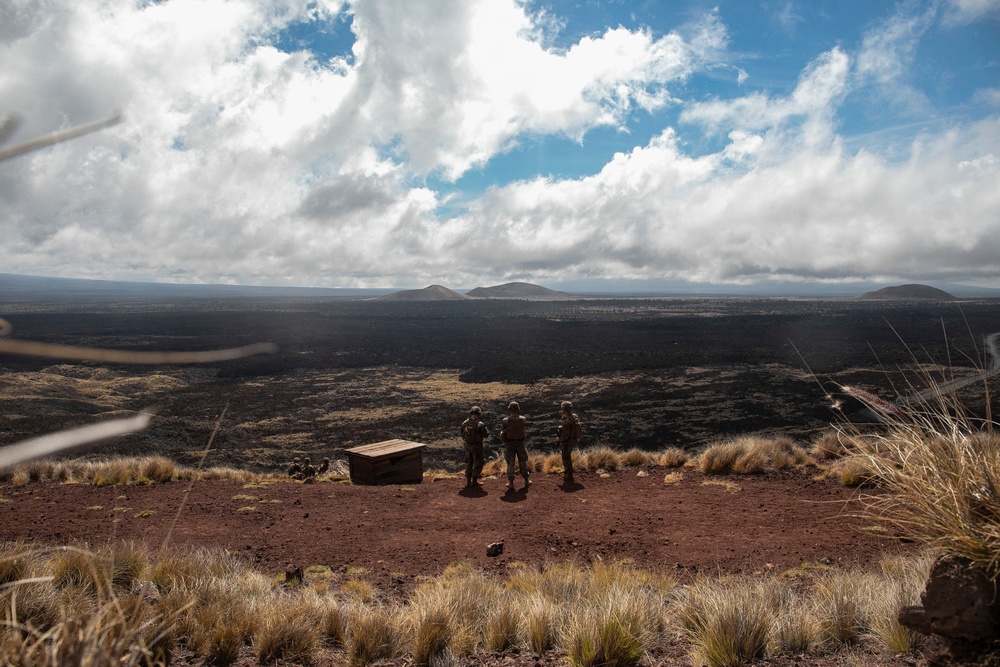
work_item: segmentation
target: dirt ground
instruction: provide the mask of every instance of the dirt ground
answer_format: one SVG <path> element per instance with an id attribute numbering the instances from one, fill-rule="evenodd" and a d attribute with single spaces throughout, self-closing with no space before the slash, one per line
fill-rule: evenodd
<path id="1" fill-rule="evenodd" d="M 451 562 L 462 561 L 499 572 L 512 562 L 532 563 L 629 559 L 641 568 L 672 571 L 683 580 L 691 575 L 790 569 L 805 563 L 864 564 L 876 562 L 880 554 L 905 548 L 864 517 L 863 494 L 830 480 L 817 480 L 809 470 L 734 477 L 707 476 L 686 468 L 679 483 L 664 484 L 666 468 L 624 469 L 605 477 L 592 473 L 580 474 L 575 486 L 566 487 L 559 476 L 536 474 L 528 491 L 505 492 L 505 479 L 486 479 L 481 489 L 466 491 L 461 477 L 407 486 L 359 486 L 327 481 L 309 485 L 291 481 L 254 489 L 228 481 L 195 481 L 169 539 L 168 533 L 191 482 L 175 482 L 150 486 L 98 487 L 88 484 L 33 483 L 24 487 L 0 486 L 0 539 L 62 545 L 85 541 L 92 546 L 107 540 L 137 540 L 159 548 L 167 539 L 170 545 L 222 548 L 239 553 L 266 572 L 282 572 L 288 564 L 329 566 L 341 578 L 362 578 L 374 583 L 386 597 L 405 592 L 420 575 L 438 575 Z M 499 558 L 487 558 L 486 545 L 504 539 L 505 550 Z"/>
<path id="2" fill-rule="evenodd" d="M 506 493 L 506 479 L 486 478 L 481 489 L 465 490 L 462 476 L 406 486 L 359 486 L 327 480 L 312 484 L 288 481 L 253 488 L 231 481 L 174 482 L 150 486 L 98 487 L 89 484 L 31 483 L 24 487 L 0 485 L 0 540 L 22 540 L 54 546 L 124 540 L 144 542 L 152 548 L 210 547 L 229 550 L 265 572 L 280 575 L 289 564 L 330 567 L 334 586 L 355 578 L 369 581 L 383 600 L 403 600 L 424 577 L 440 575 L 451 562 L 468 562 L 502 577 L 511 565 L 556 562 L 628 561 L 643 569 L 668 573 L 683 581 L 740 572 L 804 572 L 819 566 L 875 566 L 881 556 L 913 548 L 892 538 L 865 513 L 865 496 L 875 491 L 850 489 L 835 481 L 816 479 L 814 469 L 745 476 L 706 476 L 694 469 L 627 468 L 607 474 L 580 473 L 574 486 L 565 486 L 560 476 L 535 474 L 527 492 L 519 478 L 515 493 Z M 911 656 L 891 656 L 863 643 L 834 652 L 786 655 L 755 663 L 775 667 L 909 666 Z M 459 663 L 477 667 L 557 667 L 568 663 L 558 649 L 539 655 L 514 647 L 502 652 L 481 652 L 465 657 Z M 667 634 L 650 645 L 641 667 L 692 664 L 686 639 Z M 317 659 L 316 667 L 343 665 L 343 655 L 331 649 Z M 259 667 L 251 647 L 244 647 L 236 667 Z M 202 664 L 183 648 L 174 663 L 183 667 Z M 503 555 L 487 558 L 486 545 L 504 539 Z M 408 658 L 380 661 L 379 667 L 407 667 Z"/>

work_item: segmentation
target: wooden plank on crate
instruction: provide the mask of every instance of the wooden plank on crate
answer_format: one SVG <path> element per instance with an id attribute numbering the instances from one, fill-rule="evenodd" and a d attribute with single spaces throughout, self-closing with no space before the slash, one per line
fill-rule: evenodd
<path id="1" fill-rule="evenodd" d="M 369 458 L 381 458 L 387 456 L 391 456 L 408 453 L 417 450 L 425 449 L 426 445 L 400 439 L 393 439 L 377 443 L 355 447 L 345 450 L 349 454 Z"/>
<path id="2" fill-rule="evenodd" d="M 394 439 L 369 445 L 360 446 L 346 450 L 349 462 L 351 481 L 357 484 L 377 485 L 394 484 L 410 484 L 421 483 L 423 474 L 422 463 L 422 452 L 426 445 L 398 439 Z"/>

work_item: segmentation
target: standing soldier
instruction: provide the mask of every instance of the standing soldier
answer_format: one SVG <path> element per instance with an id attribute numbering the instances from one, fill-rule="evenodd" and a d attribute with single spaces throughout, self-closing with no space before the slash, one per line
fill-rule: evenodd
<path id="1" fill-rule="evenodd" d="M 525 444 L 525 417 L 520 415 L 519 404 L 515 401 L 511 401 L 508 406 L 508 416 L 502 420 L 502 429 L 499 437 L 505 446 L 505 458 L 508 482 L 507 491 L 514 491 L 515 463 L 516 458 L 521 476 L 525 479 L 525 490 L 530 486 L 530 474 L 527 464 L 527 454 Z"/>
<path id="2" fill-rule="evenodd" d="M 565 482 L 570 483 L 574 482 L 572 455 L 573 450 L 578 447 L 582 432 L 582 428 L 578 416 L 572 412 L 573 406 L 570 401 L 563 401 L 561 405 L 562 416 L 558 431 L 558 436 L 561 448 L 561 454 L 564 470 L 563 474 Z"/>
<path id="3" fill-rule="evenodd" d="M 477 406 L 473 406 L 470 410 L 470 416 L 461 424 L 461 434 L 464 442 L 465 456 L 465 466 L 466 488 L 479 485 L 479 481 L 484 463 L 483 459 L 484 449 L 484 440 L 489 437 L 489 432 L 486 426 L 481 420 L 481 409 Z"/>

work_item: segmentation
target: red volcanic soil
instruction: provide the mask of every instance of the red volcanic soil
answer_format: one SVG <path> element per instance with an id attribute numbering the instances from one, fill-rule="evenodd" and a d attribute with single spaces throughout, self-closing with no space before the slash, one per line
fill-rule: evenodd
<path id="1" fill-rule="evenodd" d="M 463 492 L 464 477 L 408 486 L 365 487 L 333 482 L 306 484 L 287 482 L 254 489 L 229 481 L 195 481 L 169 541 L 171 545 L 222 548 L 243 554 L 265 572 L 283 571 L 288 564 L 329 566 L 335 571 L 359 572 L 385 591 L 408 588 L 417 575 L 437 575 L 452 561 L 464 561 L 487 568 L 503 568 L 507 563 L 630 558 L 640 567 L 682 574 L 730 572 L 793 568 L 804 562 L 870 563 L 882 553 L 902 548 L 897 542 L 862 529 L 874 522 L 862 516 L 864 507 L 858 492 L 830 480 L 816 480 L 808 470 L 719 478 L 684 469 L 681 482 L 667 486 L 662 468 L 651 468 L 641 478 L 630 468 L 605 477 L 582 473 L 575 488 L 564 488 L 560 477 L 536 474 L 529 490 L 506 495 L 504 479 L 485 479 L 482 490 Z M 20 488 L 1 486 L 0 539 L 20 539 L 52 545 L 86 542 L 93 546 L 107 540 L 136 540 L 160 547 L 191 483 L 177 482 L 148 486 L 107 487 L 43 482 Z M 504 538 L 504 555 L 488 559 L 486 545 Z M 718 480 L 738 485 L 728 491 Z"/>

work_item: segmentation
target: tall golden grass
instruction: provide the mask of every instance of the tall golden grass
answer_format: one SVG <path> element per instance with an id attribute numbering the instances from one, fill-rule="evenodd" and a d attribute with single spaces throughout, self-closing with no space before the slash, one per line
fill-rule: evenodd
<path id="1" fill-rule="evenodd" d="M 921 645 L 920 637 L 900 625 L 896 619 L 900 607 L 917 603 L 931 563 L 927 555 L 906 557 L 886 557 L 877 570 L 834 570 L 821 572 L 814 580 L 798 586 L 790 585 L 789 580 L 778 577 L 737 576 L 713 580 L 699 580 L 684 590 L 678 600 L 676 614 L 692 645 L 692 656 L 697 663 L 715 667 L 730 667 L 780 655 L 819 651 L 830 653 L 860 642 L 866 642 L 888 653 L 897 654 L 910 653 Z"/>
<path id="2" fill-rule="evenodd" d="M 892 560 L 873 571 L 829 572 L 807 582 L 774 576 L 703 579 L 684 587 L 668 575 L 646 572 L 625 564 L 597 562 L 587 566 L 571 563 L 512 567 L 503 578 L 464 564 L 449 566 L 440 576 L 424 581 L 407 597 L 386 603 L 383 593 L 363 600 L 308 574 L 304 585 L 290 589 L 222 552 L 180 550 L 156 554 L 129 543 L 95 549 L 39 549 L 17 543 L 0 546 L 0 573 L 8 582 L 0 591 L 0 664 L 66 664 L 86 650 L 109 658 L 104 664 L 162 664 L 181 647 L 209 665 L 232 665 L 251 653 L 258 662 L 326 663 L 335 653 L 342 662 L 359 667 L 384 659 L 411 658 L 414 664 L 445 665 L 477 652 L 511 648 L 564 653 L 572 665 L 630 667 L 640 663 L 653 641 L 684 633 L 694 659 L 715 667 L 757 658 L 809 651 L 834 651 L 851 642 L 868 641 L 890 652 L 910 652 L 918 641 L 894 622 L 898 605 L 914 603 L 930 562 L 926 559 Z M 154 604 L 133 592 L 142 581 L 158 588 L 160 601 Z M 42 646 L 59 646 L 52 659 L 41 657 Z M 39 662 L 23 662 L 24 654 Z"/>
<path id="3" fill-rule="evenodd" d="M 940 553 L 963 557 L 982 567 L 995 579 L 1000 577 L 1000 433 L 995 431 L 990 412 L 991 399 L 988 381 L 983 378 L 986 415 L 971 415 L 955 392 L 944 392 L 888 409 L 865 393 L 852 392 L 883 419 L 884 426 L 875 432 L 863 433 L 852 427 L 844 427 L 843 437 L 872 480 L 888 492 L 869 499 L 873 515 L 894 525 L 900 535 L 935 548 Z"/>
<path id="4" fill-rule="evenodd" d="M 840 476 L 849 485 L 872 479 L 860 458 L 847 456 L 855 451 L 847 444 L 850 439 L 841 433 L 835 436 L 826 434 L 815 441 L 810 449 L 784 436 L 748 435 L 711 444 L 699 453 L 672 447 L 658 451 L 646 451 L 635 448 L 622 452 L 603 445 L 573 452 L 575 471 L 614 471 L 628 467 L 697 467 L 707 474 L 750 474 L 817 465 L 817 461 L 823 461 L 827 474 Z M 182 466 L 163 455 L 88 460 L 64 460 L 38 459 L 8 468 L 0 468 L 0 481 L 22 486 L 33 482 L 90 483 L 99 486 L 160 483 L 179 480 L 228 480 L 251 484 L 264 484 L 289 480 L 283 475 L 221 467 L 203 468 Z M 559 475 L 564 471 L 559 453 L 529 455 L 528 467 L 534 472 Z M 507 468 L 502 457 L 493 457 L 484 464 L 483 476 L 503 476 Z M 458 471 L 440 470 L 427 473 L 433 479 L 452 479 Z M 343 482 L 348 481 L 339 475 L 329 480 Z"/>
<path id="5" fill-rule="evenodd" d="M 165 456 L 154 455 L 137 457 L 120 457 L 92 460 L 71 460 L 59 461 L 48 459 L 38 459 L 9 468 L 0 468 L 0 482 L 10 482 L 21 487 L 30 482 L 91 483 L 97 486 L 108 486 L 134 484 L 145 485 L 181 480 L 209 480 L 216 479 L 236 481 L 244 483 L 260 483 L 288 479 L 282 475 L 256 473 L 240 469 L 219 467 L 203 468 L 193 468 L 180 465 Z"/>
<path id="6" fill-rule="evenodd" d="M 783 470 L 813 463 L 804 448 L 790 438 L 783 436 L 768 437 L 756 435 L 748 435 L 714 444 L 703 451 L 698 461 L 698 465 L 702 472 L 708 474 L 750 474 L 773 470 Z"/>

